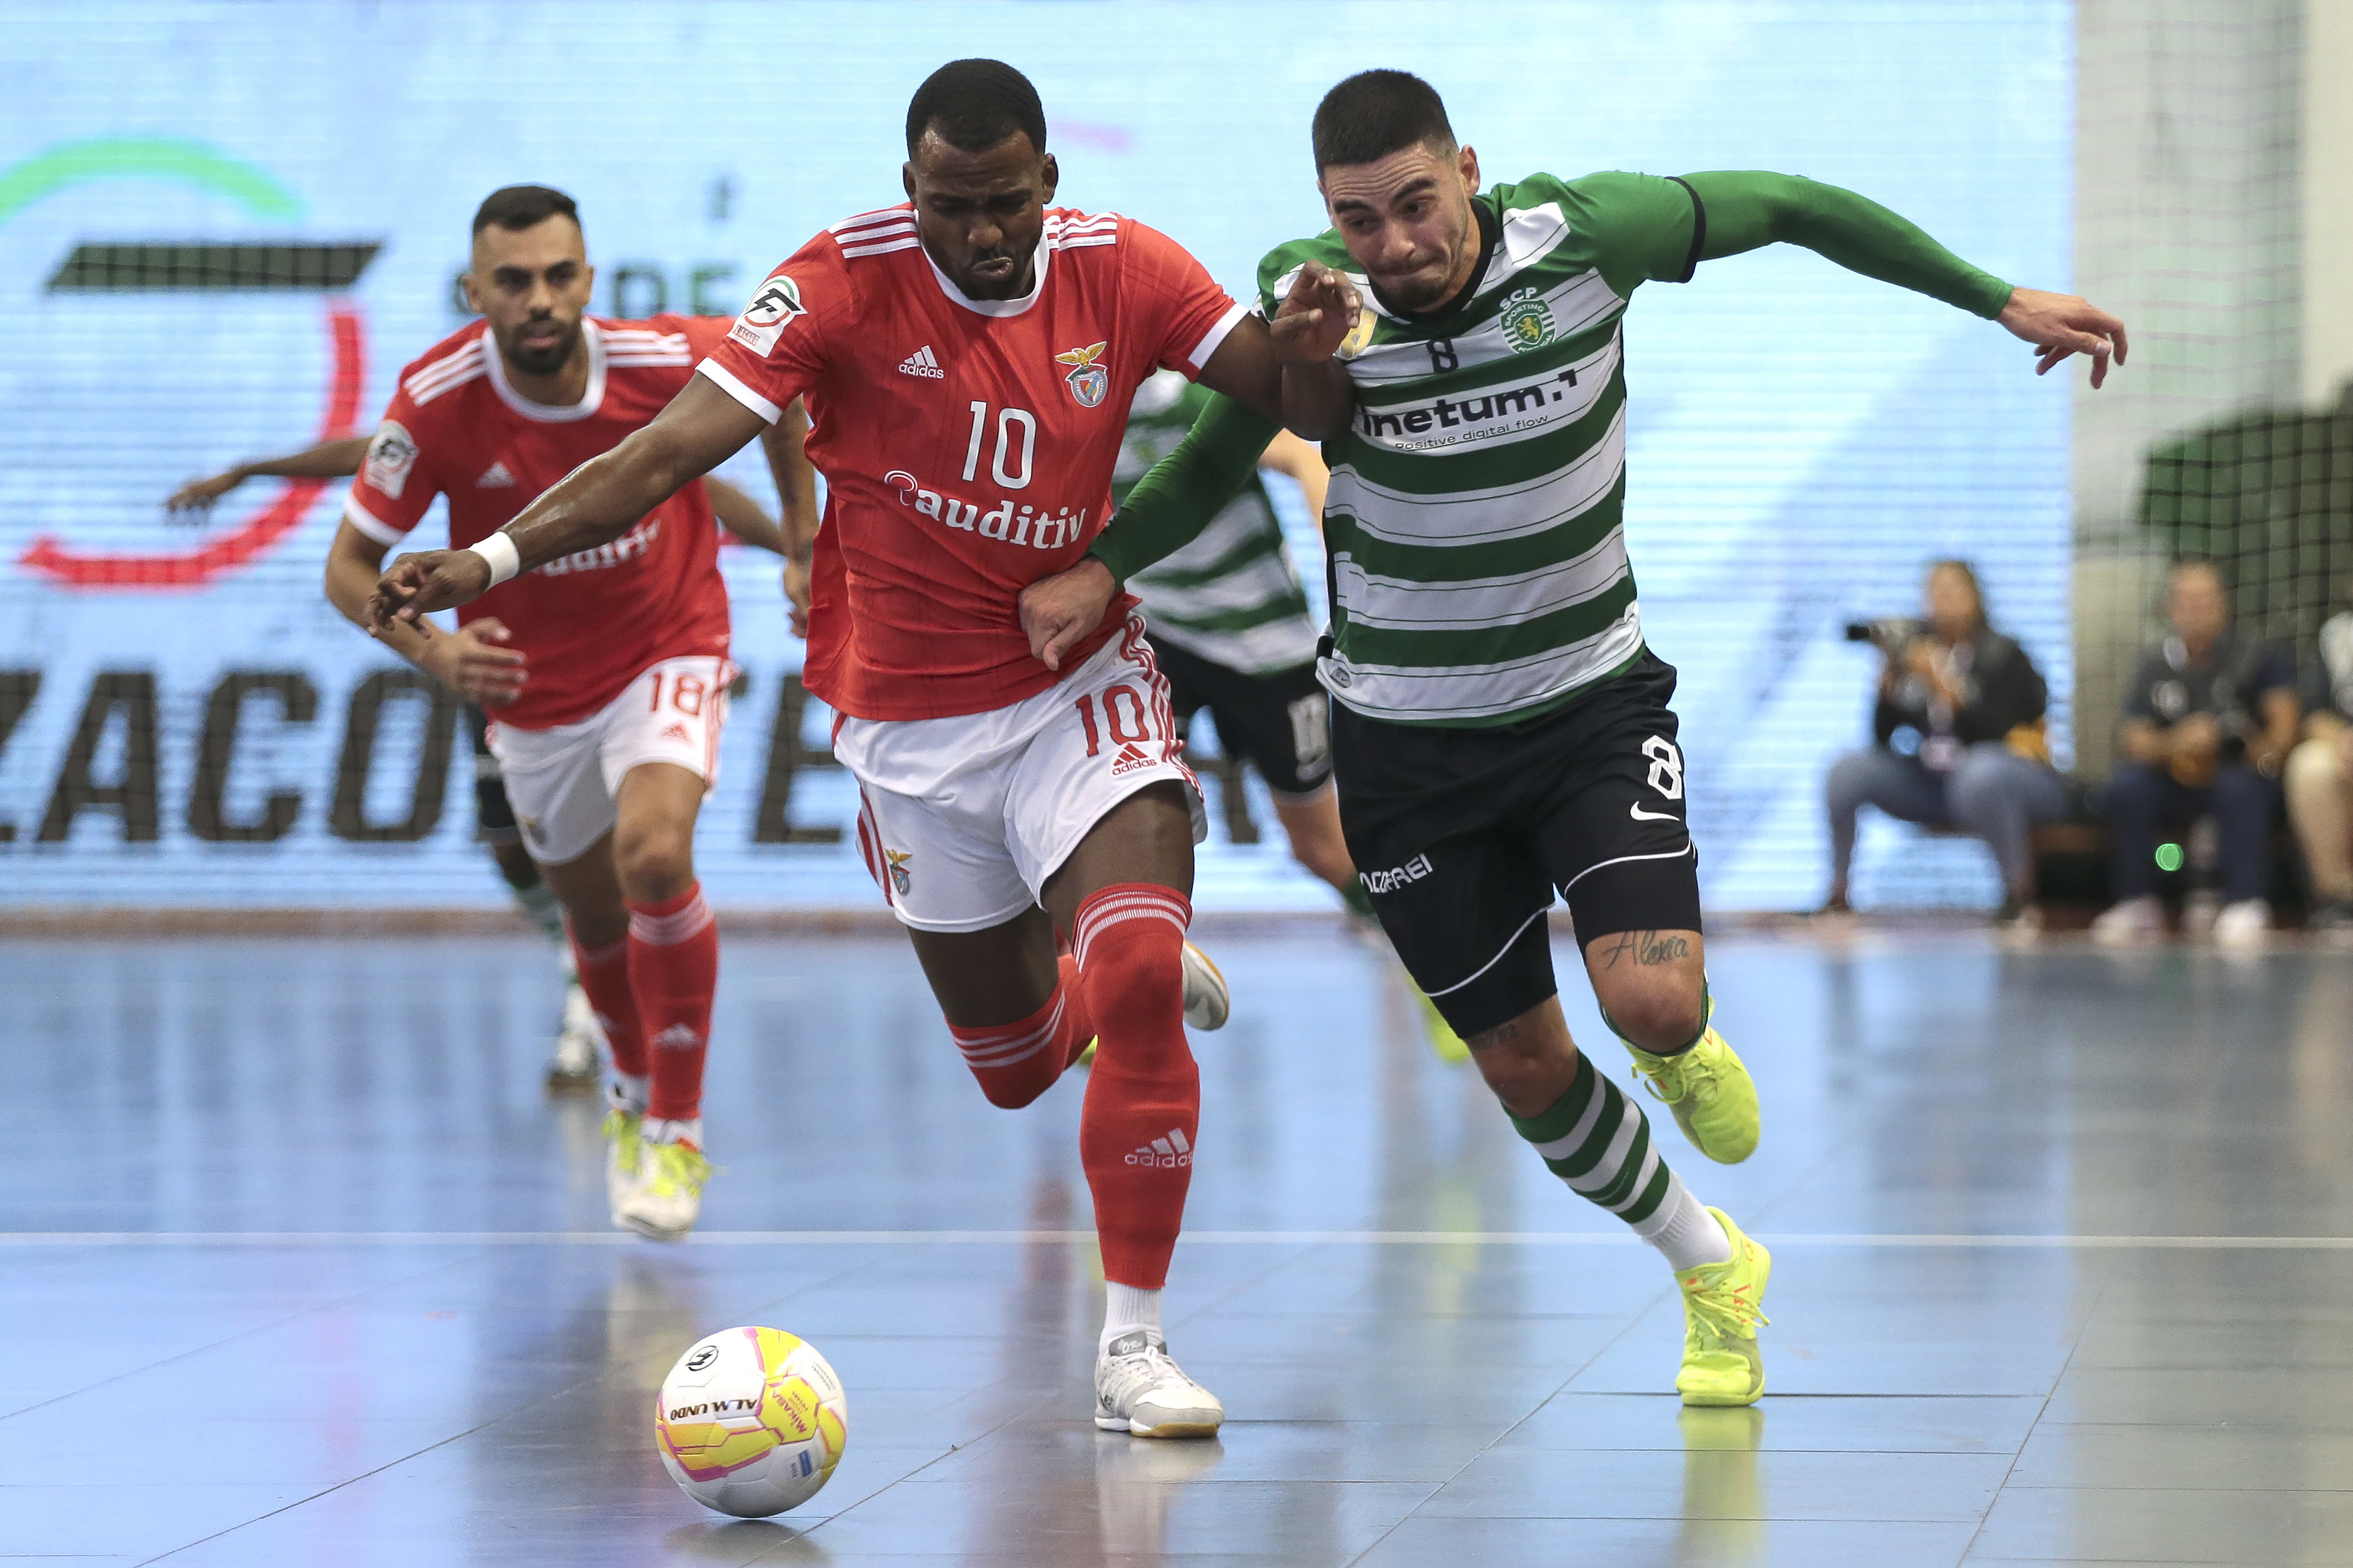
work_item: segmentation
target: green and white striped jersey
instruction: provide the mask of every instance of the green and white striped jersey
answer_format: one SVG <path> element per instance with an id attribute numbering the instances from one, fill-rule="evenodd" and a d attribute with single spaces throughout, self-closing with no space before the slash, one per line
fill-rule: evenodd
<path id="1" fill-rule="evenodd" d="M 1333 590 L 1333 646 L 1318 670 L 1337 700 L 1384 721 L 1467 727 L 1514 722 L 1624 669 L 1643 647 L 1638 597 L 1622 536 L 1626 399 L 1620 320 L 1635 286 L 1646 279 L 1688 279 L 1700 252 L 1696 197 L 1682 181 L 1613 172 L 1567 181 L 1538 174 L 1474 198 L 1491 253 L 1459 307 L 1440 316 L 1404 319 L 1382 310 L 1335 231 L 1279 247 L 1261 265 L 1261 308 L 1271 319 L 1303 263 L 1312 258 L 1352 277 L 1366 308 L 1342 351 L 1358 401 L 1351 431 L 1324 447 L 1333 470 L 1324 521 Z"/>
<path id="2" fill-rule="evenodd" d="M 1150 635 L 1225 668 L 1253 676 L 1294 668 L 1315 658 L 1318 634 L 1269 495 L 1253 469 L 1252 476 L 1191 542 L 1134 576 L 1126 585 L 1144 601 Z M 1212 395 L 1176 372 L 1162 370 L 1144 383 L 1135 394 L 1113 479 L 1114 503 L 1124 503 L 1129 489 L 1185 437 Z"/>

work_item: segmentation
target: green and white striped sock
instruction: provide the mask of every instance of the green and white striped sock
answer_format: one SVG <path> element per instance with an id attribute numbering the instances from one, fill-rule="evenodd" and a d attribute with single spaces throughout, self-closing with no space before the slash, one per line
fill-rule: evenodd
<path id="1" fill-rule="evenodd" d="M 1514 1127 L 1571 1190 L 1626 1221 L 1641 1238 L 1659 1249 L 1676 1270 L 1729 1259 L 1730 1244 L 1721 1226 L 1659 1156 L 1641 1107 L 1580 1054 L 1577 1073 L 1568 1089 L 1549 1108 L 1532 1118 L 1511 1117 Z"/>
<path id="2" fill-rule="evenodd" d="M 544 881 L 535 881 L 527 887 L 511 889 L 517 904 L 529 919 L 552 940 L 561 944 L 566 942 L 563 913 L 555 895 Z"/>

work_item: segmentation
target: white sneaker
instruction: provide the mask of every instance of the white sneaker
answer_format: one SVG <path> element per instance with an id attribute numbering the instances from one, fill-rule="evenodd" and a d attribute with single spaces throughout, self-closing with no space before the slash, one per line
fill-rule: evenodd
<path id="1" fill-rule="evenodd" d="M 615 1224 L 654 1240 L 682 1241 L 699 1220 L 701 1194 L 713 1168 L 700 1148 L 683 1138 L 663 1142 L 641 1135 L 635 1185 L 614 1208 Z"/>
<path id="2" fill-rule="evenodd" d="M 597 1079 L 604 1038 L 588 999 L 575 979 L 568 984 L 562 1023 L 546 1075 L 547 1087 L 557 1089 L 592 1088 Z"/>
<path id="3" fill-rule="evenodd" d="M 2125 946 L 2156 938 L 2163 931 L 2163 909 L 2156 895 L 2146 895 L 2117 903 L 2093 920 L 2090 932 L 2094 942 L 2106 946 Z"/>
<path id="4" fill-rule="evenodd" d="M 1150 1437 L 1214 1437 L 1224 1418 L 1223 1405 L 1214 1395 L 1184 1373 L 1169 1355 L 1163 1337 L 1155 1331 L 1137 1329 L 1116 1338 L 1100 1355 L 1095 1374 L 1096 1402 L 1095 1424 L 1099 1428 Z"/>
<path id="5" fill-rule="evenodd" d="M 2272 923 L 2270 909 L 2266 900 L 2260 898 L 2230 902 L 2220 910 L 2213 921 L 2212 933 L 2218 947 L 2243 949 L 2260 947 L 2264 942 Z"/>
<path id="6" fill-rule="evenodd" d="M 624 1106 L 616 1098 L 603 1121 L 602 1130 L 607 1144 L 606 1180 L 612 1224 L 617 1228 L 627 1228 L 622 1209 L 634 1195 L 639 1180 L 642 1118 L 640 1112 Z"/>
<path id="7" fill-rule="evenodd" d="M 1230 992 L 1219 968 L 1202 951 L 1188 941 L 1183 943 L 1184 1020 L 1194 1028 L 1211 1032 L 1223 1026 L 1230 1014 Z"/>

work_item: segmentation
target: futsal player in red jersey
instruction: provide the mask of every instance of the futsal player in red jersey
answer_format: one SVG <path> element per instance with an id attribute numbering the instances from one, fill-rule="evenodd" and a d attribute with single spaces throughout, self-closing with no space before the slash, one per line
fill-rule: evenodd
<path id="1" fill-rule="evenodd" d="M 370 619 L 382 556 L 446 496 L 453 545 L 490 539 L 543 490 L 646 426 L 672 400 L 730 329 L 723 321 L 661 316 L 641 322 L 586 317 L 593 278 L 573 202 L 546 187 L 515 186 L 493 193 L 476 213 L 468 298 L 486 321 L 462 328 L 406 367 L 357 476 L 326 569 L 328 598 L 398 653 L 491 712 L 489 738 L 528 849 L 564 907 L 579 976 L 608 1041 L 615 1065 L 607 1179 L 614 1223 L 658 1239 L 680 1239 L 694 1226 L 711 1166 L 703 1152 L 701 1092 L 718 955 L 714 924 L 693 872 L 691 839 L 702 801 L 712 784 L 727 704 L 729 614 L 711 506 L 702 484 L 687 485 L 633 511 L 623 527 L 586 547 L 554 553 L 485 602 L 468 605 L 453 635 L 421 621 Z M 786 483 L 788 431 L 767 428 L 771 466 Z"/>
<path id="2" fill-rule="evenodd" d="M 600 543 L 772 425 L 797 395 L 810 411 L 807 455 L 829 483 L 818 543 L 806 684 L 841 714 L 835 750 L 861 786 L 860 842 L 973 1072 L 993 1104 L 1027 1105 L 1098 1038 L 1080 1134 L 1109 1290 L 1095 1379 L 1097 1425 L 1147 1436 L 1210 1436 L 1223 1407 L 1168 1357 L 1159 1305 L 1196 1151 L 1199 1082 L 1182 1025 L 1222 1022 L 1224 984 L 1185 942 L 1200 805 L 1132 596 L 1120 595 L 1091 635 L 1051 667 L 1031 656 L 1015 608 L 1019 589 L 1075 562 L 1103 522 L 1132 393 L 1156 367 L 1173 368 L 1279 418 L 1287 362 L 1326 359 L 1350 324 L 1304 289 L 1270 328 L 1228 297 L 1182 247 L 1134 220 L 1051 206 L 1058 176 L 1035 89 L 1008 65 L 967 59 L 941 68 L 916 91 L 907 117 L 906 204 L 856 216 L 813 238 L 773 274 L 673 405 L 645 429 L 575 474 L 475 549 L 403 557 L 380 583 L 372 615 L 386 627 L 492 591 L 522 569 Z M 1058 926 L 1073 952 L 1057 963 Z"/>

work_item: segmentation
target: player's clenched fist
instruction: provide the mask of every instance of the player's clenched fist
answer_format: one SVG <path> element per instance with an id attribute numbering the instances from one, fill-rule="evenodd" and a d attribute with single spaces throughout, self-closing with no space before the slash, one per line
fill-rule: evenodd
<path id="1" fill-rule="evenodd" d="M 1032 653 L 1051 669 L 1059 671 L 1063 656 L 1100 625 L 1118 586 L 1108 565 L 1091 555 L 1067 570 L 1028 584 L 1018 595 L 1018 614 Z"/>
<path id="2" fill-rule="evenodd" d="M 424 628 L 433 634 L 417 658 L 419 665 L 466 700 L 486 708 L 502 708 L 516 700 L 528 678 L 524 652 L 506 646 L 512 634 L 496 617 L 477 618 L 453 634 L 438 633 L 427 623 Z"/>
<path id="3" fill-rule="evenodd" d="M 480 596 L 491 585 L 491 564 L 480 553 L 470 549 L 401 554 L 382 576 L 366 606 L 371 631 L 385 631 L 396 622 L 416 623 L 426 614 L 468 603 Z"/>
<path id="4" fill-rule="evenodd" d="M 1270 326 L 1270 334 L 1281 357 L 1295 363 L 1311 363 L 1330 361 L 1356 325 L 1362 307 L 1360 296 L 1347 277 L 1312 260 L 1304 265 Z"/>

